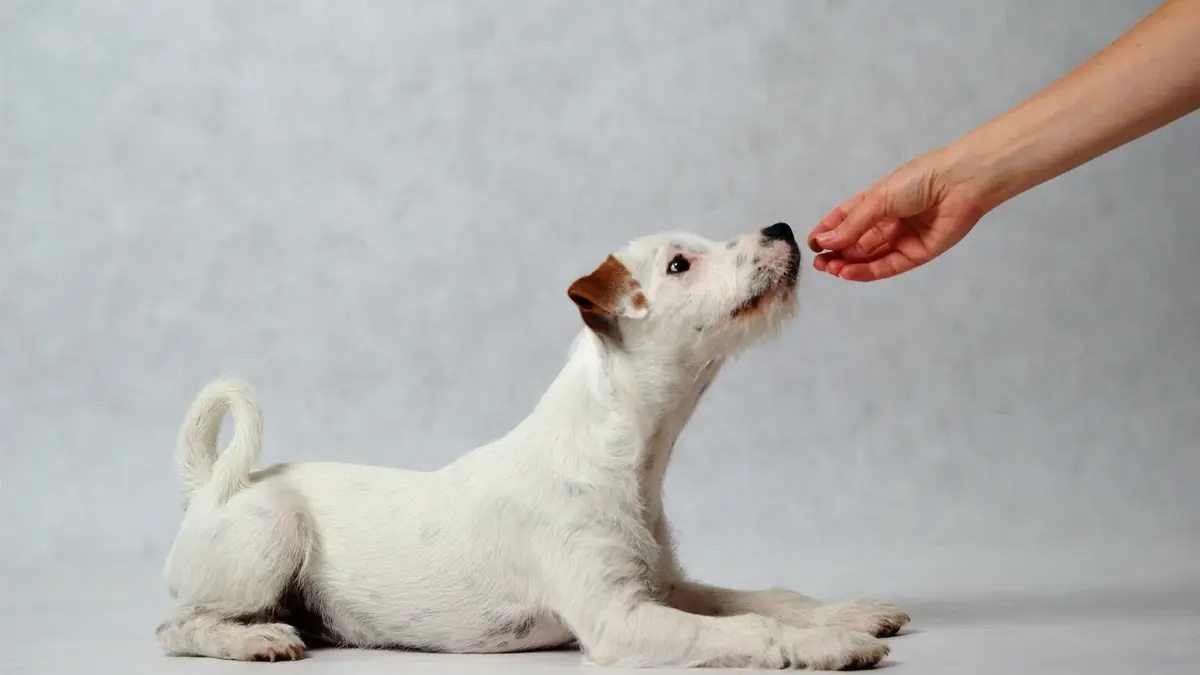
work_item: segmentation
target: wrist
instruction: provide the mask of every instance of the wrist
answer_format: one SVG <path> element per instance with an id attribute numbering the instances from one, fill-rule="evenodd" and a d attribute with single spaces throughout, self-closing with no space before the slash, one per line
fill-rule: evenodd
<path id="1" fill-rule="evenodd" d="M 942 183 L 967 200 L 976 204 L 982 213 L 987 213 L 1016 194 L 1011 173 L 1007 168 L 1008 160 L 1002 153 L 971 133 L 934 152 L 936 166 L 940 167 Z"/>

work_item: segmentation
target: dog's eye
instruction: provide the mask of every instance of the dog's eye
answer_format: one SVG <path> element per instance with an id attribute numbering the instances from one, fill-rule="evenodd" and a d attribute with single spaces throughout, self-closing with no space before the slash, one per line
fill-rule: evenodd
<path id="1" fill-rule="evenodd" d="M 686 257 L 682 255 L 676 255 L 670 262 L 667 267 L 667 274 L 672 275 L 676 275 L 684 273 L 690 268 L 690 264 Z"/>

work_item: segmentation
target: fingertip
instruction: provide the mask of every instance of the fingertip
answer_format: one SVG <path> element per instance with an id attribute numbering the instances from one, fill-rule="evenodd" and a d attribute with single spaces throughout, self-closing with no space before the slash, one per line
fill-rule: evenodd
<path id="1" fill-rule="evenodd" d="M 876 281 L 888 276 L 889 262 L 886 258 L 848 264 L 839 271 L 839 277 L 847 281 L 862 282 Z"/>
<path id="2" fill-rule="evenodd" d="M 828 252 L 838 250 L 839 246 L 838 241 L 845 235 L 836 228 L 822 231 L 815 234 L 808 240 L 808 247 L 815 252 Z M 836 227 L 844 227 L 841 223 Z"/>
<path id="3" fill-rule="evenodd" d="M 836 229 L 838 225 L 844 221 L 846 214 L 839 206 L 818 223 L 809 233 L 807 240 L 807 244 L 813 252 L 819 253 L 825 250 L 822 244 L 822 236 Z"/>
<path id="4" fill-rule="evenodd" d="M 841 279 L 849 281 L 865 281 L 866 279 L 862 277 L 862 266 L 852 265 L 844 268 L 839 272 L 838 277 Z"/>
<path id="5" fill-rule="evenodd" d="M 833 209 L 810 231 L 807 244 L 813 252 L 818 253 L 825 251 L 838 250 L 853 242 L 845 240 L 854 236 L 853 227 L 847 227 L 848 221 L 867 199 L 868 193 L 864 191 L 856 195 Z"/>
<path id="6" fill-rule="evenodd" d="M 911 261 L 898 252 L 894 252 L 882 258 L 867 262 L 848 265 L 841 269 L 839 276 L 849 281 L 870 282 L 883 280 L 896 276 L 916 267 Z"/>
<path id="7" fill-rule="evenodd" d="M 828 252 L 834 252 L 839 251 L 854 241 L 848 240 L 847 225 L 849 220 L 843 219 L 830 227 L 812 236 L 808 243 L 809 247 L 815 251 Z"/>

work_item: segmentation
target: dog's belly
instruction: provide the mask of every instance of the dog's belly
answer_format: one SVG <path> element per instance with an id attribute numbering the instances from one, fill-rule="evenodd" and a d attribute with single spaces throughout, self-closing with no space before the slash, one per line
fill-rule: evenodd
<path id="1" fill-rule="evenodd" d="M 396 598 L 395 609 L 380 608 L 376 611 L 339 602 L 335 595 L 328 595 L 311 610 L 319 620 L 319 630 L 312 631 L 313 636 L 337 645 L 376 648 L 392 648 L 451 653 L 498 653 L 534 650 L 566 646 L 574 641 L 574 636 L 557 617 L 543 612 L 523 611 L 513 608 L 482 610 L 448 604 L 437 608 L 406 605 L 405 598 Z"/>
<path id="2" fill-rule="evenodd" d="M 536 567 L 523 545 L 515 545 L 526 532 L 507 519 L 490 517 L 497 511 L 504 512 L 505 501 L 474 490 L 472 500 L 455 499 L 464 491 L 455 474 L 445 471 L 426 474 L 329 463 L 311 463 L 290 468 L 283 478 L 306 499 L 315 545 L 297 579 L 306 609 L 320 620 L 317 634 L 334 643 L 352 646 L 469 653 L 518 651 L 566 645 L 574 640 L 569 630 L 539 602 L 540 589 L 529 571 Z"/>
<path id="3" fill-rule="evenodd" d="M 509 622 L 498 624 L 491 630 L 468 642 L 463 648 L 445 650 L 463 653 L 501 653 L 561 647 L 573 643 L 574 637 L 558 618 L 552 615 L 529 615 L 522 622 L 514 623 Z"/>

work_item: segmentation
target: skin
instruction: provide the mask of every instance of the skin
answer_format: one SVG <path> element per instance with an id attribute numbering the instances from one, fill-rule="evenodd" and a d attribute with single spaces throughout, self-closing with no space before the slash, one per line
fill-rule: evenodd
<path id="1" fill-rule="evenodd" d="M 927 263 L 961 241 L 984 215 L 1005 201 L 1160 128 L 1200 108 L 1200 0 L 1169 0 L 1099 53 L 1040 92 L 945 147 L 917 157 L 834 209 L 809 234 L 808 245 L 819 254 L 813 261 L 816 269 L 850 281 L 873 281 L 893 277 Z"/>

